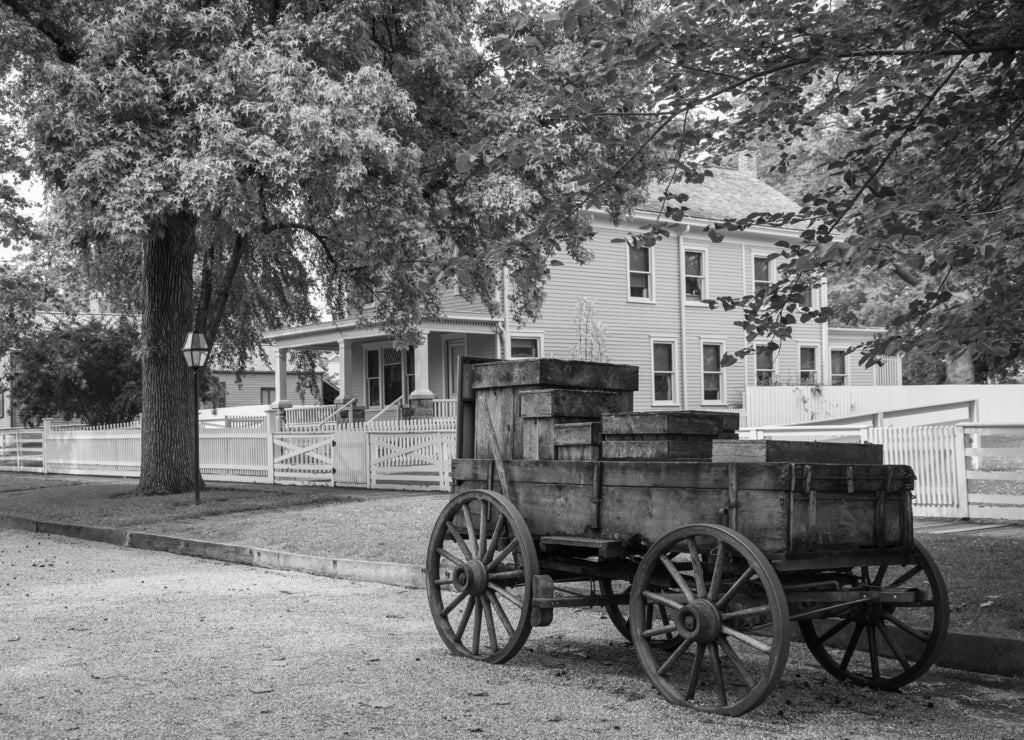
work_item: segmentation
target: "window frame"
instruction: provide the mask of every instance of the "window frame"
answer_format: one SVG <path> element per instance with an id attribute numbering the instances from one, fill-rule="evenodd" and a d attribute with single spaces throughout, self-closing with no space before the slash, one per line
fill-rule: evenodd
<path id="1" fill-rule="evenodd" d="M 775 384 L 778 369 L 776 361 L 779 349 L 769 350 L 765 343 L 760 345 L 755 345 L 754 361 L 755 381 L 755 386 L 770 386 Z M 757 366 L 760 358 L 766 356 L 768 357 L 770 361 L 770 368 L 766 369 Z M 764 383 L 761 382 L 761 376 L 764 372 L 768 375 L 768 382 Z"/>
<path id="2" fill-rule="evenodd" d="M 363 345 L 363 383 L 364 403 L 368 409 L 381 409 L 388 405 L 384 401 L 386 390 L 385 366 L 383 352 L 392 348 L 400 353 L 400 359 L 398 364 L 402 387 L 399 398 L 406 402 L 411 392 L 415 389 L 415 351 L 409 348 L 400 347 L 396 348 L 389 342 L 380 342 Z M 377 375 L 371 376 L 369 356 L 377 352 Z M 371 382 L 376 379 L 378 386 L 375 398 L 371 393 Z"/>
<path id="3" fill-rule="evenodd" d="M 543 356 L 543 336 L 539 334 L 531 334 L 511 333 L 509 341 L 510 355 L 510 359 L 527 359 L 531 357 L 539 358 Z M 530 356 L 522 355 L 516 356 L 512 350 L 512 345 L 517 340 L 524 340 L 535 342 L 536 354 Z"/>
<path id="4" fill-rule="evenodd" d="M 778 280 L 778 273 L 775 265 L 777 258 L 771 258 L 773 252 L 751 251 L 750 270 L 751 268 L 750 283 L 752 294 L 757 294 L 759 282 L 764 287 L 769 286 Z M 758 281 L 756 275 L 756 264 L 758 260 L 765 260 L 768 270 L 768 277 L 767 281 Z"/>
<path id="5" fill-rule="evenodd" d="M 626 253 L 626 290 L 627 302 L 642 303 L 655 303 L 655 262 L 653 246 L 644 246 L 632 247 L 627 244 Z M 632 278 L 634 273 L 646 275 L 648 297 L 632 296 Z M 631 254 L 634 249 L 642 249 L 647 251 L 647 271 L 645 272 L 633 269 Z"/>
<path id="6" fill-rule="evenodd" d="M 830 358 L 829 377 L 830 385 L 849 386 L 849 377 L 848 354 L 843 350 L 830 349 Z M 835 362 L 837 354 L 842 364 L 842 373 L 835 373 Z M 842 382 L 837 384 L 834 379 L 838 376 L 842 376 Z"/>
<path id="7" fill-rule="evenodd" d="M 260 406 L 268 406 L 272 404 L 276 401 L 276 387 L 260 387 Z M 267 398 L 271 399 L 269 401 L 265 400 Z"/>
<path id="8" fill-rule="evenodd" d="M 682 252 L 682 262 L 681 266 L 683 297 L 685 303 L 692 305 L 700 305 L 707 306 L 702 302 L 707 299 L 710 294 L 709 283 L 709 278 L 708 249 L 703 247 L 692 247 L 683 245 Z M 692 276 L 687 273 L 686 257 L 688 253 L 695 253 L 701 255 L 701 260 L 702 272 L 700 276 L 702 283 L 702 289 L 701 298 L 692 298 L 687 290 L 687 280 Z"/>
<path id="9" fill-rule="evenodd" d="M 679 369 L 680 365 L 678 349 L 678 340 L 674 338 L 650 337 L 651 405 L 662 407 L 680 407 Z M 672 364 L 668 371 L 657 369 L 655 362 L 655 345 L 667 345 L 670 349 L 669 356 Z M 657 399 L 657 380 L 659 376 L 669 376 L 669 383 L 670 397 L 666 399 Z"/>
<path id="10" fill-rule="evenodd" d="M 798 348 L 797 360 L 798 384 L 802 386 L 809 385 L 819 385 L 821 381 L 821 369 L 819 359 L 821 354 L 818 345 L 800 344 Z M 808 371 L 804 369 L 804 350 L 813 352 L 814 366 L 812 370 Z M 805 374 L 809 372 L 812 374 L 810 378 L 805 378 Z"/>
<path id="11" fill-rule="evenodd" d="M 701 406 L 720 406 L 727 405 L 727 385 L 725 369 L 721 364 L 721 358 L 727 351 L 726 341 L 722 339 L 700 337 L 700 349 L 699 356 L 701 380 Z M 704 351 L 706 346 L 718 346 L 718 371 L 706 371 L 704 365 Z M 707 389 L 705 383 L 706 376 L 711 372 L 716 373 L 719 378 L 718 391 L 719 399 L 706 399 Z"/>

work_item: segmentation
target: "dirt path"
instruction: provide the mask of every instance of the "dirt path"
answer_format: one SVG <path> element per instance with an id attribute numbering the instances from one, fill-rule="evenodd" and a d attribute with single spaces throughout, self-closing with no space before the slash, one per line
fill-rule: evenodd
<path id="1" fill-rule="evenodd" d="M 704 716 L 665 704 L 643 676 L 631 651 L 606 620 L 592 611 L 559 612 L 552 627 L 535 631 L 523 651 L 505 666 L 490 666 L 451 657 L 440 645 L 421 592 L 263 570 L 6 530 L 0 534 L 0 736 L 7 738 L 175 737 L 632 738 L 822 738 L 1020 738 L 1018 721 L 1024 708 L 1024 683 L 938 671 L 899 694 L 877 693 L 833 683 L 796 649 L 779 690 L 757 711 L 738 720 Z"/>

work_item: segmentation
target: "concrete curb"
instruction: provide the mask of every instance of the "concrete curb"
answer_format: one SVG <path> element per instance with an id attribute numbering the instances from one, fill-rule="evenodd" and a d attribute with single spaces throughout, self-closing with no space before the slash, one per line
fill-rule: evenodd
<path id="1" fill-rule="evenodd" d="M 0 514 L 0 527 L 39 533 L 60 535 L 127 547 L 152 550 L 270 569 L 295 571 L 320 576 L 356 581 L 363 581 L 408 588 L 425 588 L 425 577 L 421 567 L 409 564 L 338 559 L 297 554 L 239 545 L 231 545 L 148 533 L 34 520 L 22 517 Z M 1014 677 L 1024 676 L 1024 640 L 950 632 L 936 662 L 937 666 L 980 673 Z M 793 638 L 800 640 L 798 629 Z"/>
<path id="2" fill-rule="evenodd" d="M 406 564 L 329 558 L 298 554 L 240 545 L 232 545 L 140 532 L 40 521 L 16 516 L 0 515 L 0 526 L 8 528 L 40 533 L 60 535 L 132 548 L 152 550 L 270 569 L 286 570 L 355 581 L 365 581 L 410 588 L 425 588 L 422 567 Z"/>

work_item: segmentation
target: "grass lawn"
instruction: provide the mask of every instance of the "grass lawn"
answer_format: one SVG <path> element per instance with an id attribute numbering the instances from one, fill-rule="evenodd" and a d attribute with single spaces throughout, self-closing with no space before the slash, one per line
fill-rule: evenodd
<path id="1" fill-rule="evenodd" d="M 122 528 L 331 557 L 422 564 L 430 531 L 447 498 L 445 494 L 379 492 L 328 488 L 213 485 L 202 494 L 202 504 L 195 506 L 192 493 L 158 497 L 133 496 L 131 482 L 111 480 L 0 473 L 0 512 L 42 520 Z M 1024 560 L 1024 526 L 1012 537 L 920 533 L 920 541 L 933 554 L 949 588 L 952 630 L 1024 639 L 1024 581 L 1019 572 Z"/>

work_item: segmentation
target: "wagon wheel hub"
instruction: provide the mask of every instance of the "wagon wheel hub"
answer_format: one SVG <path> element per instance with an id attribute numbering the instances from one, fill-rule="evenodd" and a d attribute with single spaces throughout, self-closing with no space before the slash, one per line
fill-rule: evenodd
<path id="1" fill-rule="evenodd" d="M 702 645 L 714 641 L 721 634 L 722 622 L 718 609 L 709 601 L 705 599 L 697 599 L 692 602 L 682 605 L 677 612 L 674 619 L 677 631 L 683 639 L 691 639 Z"/>
<path id="2" fill-rule="evenodd" d="M 486 592 L 488 583 L 488 573 L 486 568 L 480 560 L 474 559 L 456 567 L 451 574 L 454 587 L 461 592 L 466 592 L 473 596 L 480 596 Z"/>

